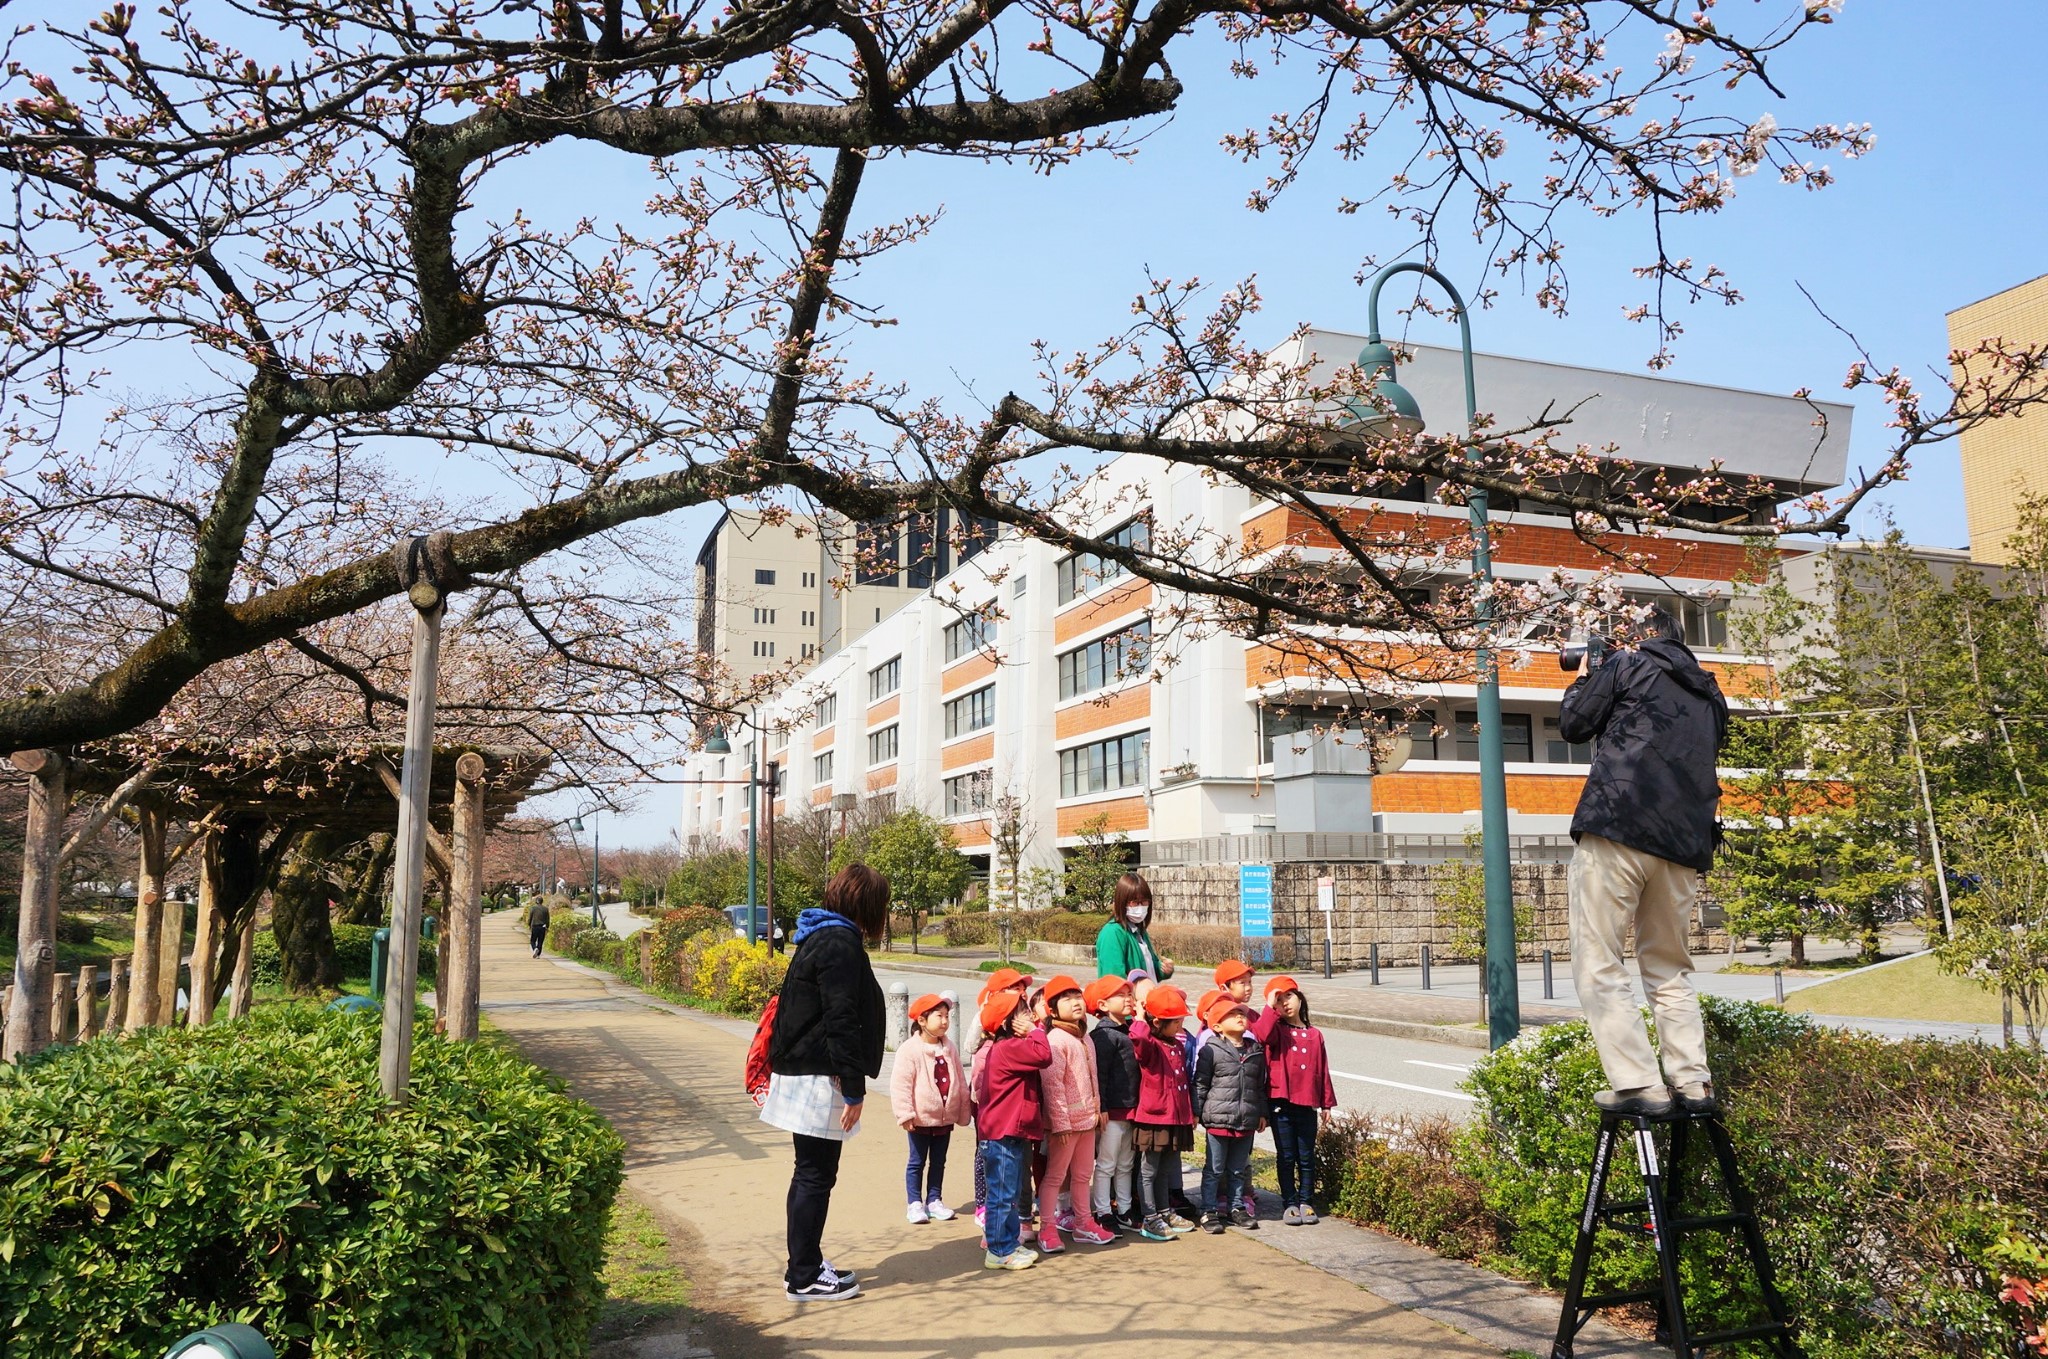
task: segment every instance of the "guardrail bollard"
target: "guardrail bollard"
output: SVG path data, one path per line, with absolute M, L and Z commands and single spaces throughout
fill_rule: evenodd
M 1776 1003 L 1783 1005 L 1785 998 L 1782 969 L 1774 969 L 1773 974 L 1774 993 Z
M 1369 959 L 1370 979 L 1370 985 L 1375 986 L 1380 985 L 1380 969 L 1379 946 L 1376 942 L 1370 945 Z
M 907 983 L 895 982 L 889 986 L 886 997 L 887 1006 L 886 1035 L 886 1046 L 890 1051 L 898 1048 L 907 1036 L 909 996 Z
M 1553 968 L 1553 953 L 1549 950 L 1543 950 L 1541 956 L 1542 964 L 1543 1000 L 1555 1000 L 1555 994 Z
M 381 1000 L 384 994 L 388 971 L 390 931 L 389 927 L 381 927 L 373 931 L 371 940 L 369 985 L 371 996 Z
M 946 989 L 938 993 L 941 1000 L 947 1008 L 951 1018 L 949 1034 L 953 1036 L 955 1042 L 959 1043 L 960 1023 L 960 1004 L 957 992 L 951 989 Z
M 1421 982 L 1421 989 L 1425 991 L 1431 990 L 1431 950 L 1429 944 L 1422 944 L 1420 952 Z

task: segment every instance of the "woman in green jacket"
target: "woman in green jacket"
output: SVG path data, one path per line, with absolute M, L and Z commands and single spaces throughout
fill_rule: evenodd
M 1147 933 L 1152 903 L 1150 887 L 1143 877 L 1132 872 L 1120 877 L 1115 889 L 1111 920 L 1104 925 L 1097 938 L 1096 949 L 1099 976 L 1128 977 L 1132 972 L 1141 970 L 1162 981 L 1171 976 L 1174 970 L 1172 960 L 1159 957 Z

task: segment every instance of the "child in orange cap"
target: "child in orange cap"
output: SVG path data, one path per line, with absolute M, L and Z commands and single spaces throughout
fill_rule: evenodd
M 1008 967 L 1000 967 L 991 974 L 977 998 L 976 1007 L 986 1006 L 998 993 L 1013 993 L 1021 996 L 1031 984 L 1028 976 Z M 969 1075 L 970 1100 L 975 1099 L 980 1085 L 974 1079 L 978 1051 L 985 1038 L 980 1023 L 971 1023 L 966 1026 L 963 1052 Z M 981 1143 L 978 1135 L 974 1163 L 975 1215 L 978 1226 L 984 1224 L 986 1208 L 985 1177 Z
M 1262 1040 L 1267 1054 L 1270 1102 L 1269 1115 L 1276 1147 L 1283 1225 L 1309 1225 L 1319 1221 L 1312 1204 L 1318 1131 L 1336 1102 L 1324 1037 L 1311 1021 L 1307 1002 L 1294 978 L 1276 975 L 1265 986 L 1266 1007 L 1253 1033 Z
M 942 1186 L 952 1130 L 971 1122 L 967 1073 L 957 1048 L 949 1038 L 951 1009 L 939 995 L 929 993 L 914 1000 L 908 1010 L 915 1035 L 896 1052 L 891 1080 L 893 1114 L 910 1139 L 906 1173 L 907 1219 L 913 1223 L 950 1220 L 956 1214 L 944 1203 Z
M 1263 1043 L 1265 1035 L 1260 1026 L 1264 1018 L 1251 1003 L 1256 975 L 1254 968 L 1243 960 L 1234 958 L 1226 960 L 1215 968 L 1213 975 L 1214 983 L 1221 993 L 1246 1006 L 1250 1014 L 1253 1036 Z M 1241 1201 L 1244 1212 L 1255 1217 L 1257 1209 L 1256 1200 L 1247 1187 Z M 1191 1072 L 1199 1060 L 1200 1047 L 1209 1040 L 1206 1029 L 1199 1038 L 1195 1057 L 1191 1061 Z M 1197 1015 L 1206 1016 L 1209 1002 L 1205 1000 Z
M 1040 1072 L 1053 1061 L 1046 1034 L 1034 1025 L 1020 994 L 1007 990 L 995 993 L 981 1011 L 981 1024 L 987 1037 L 975 1073 L 978 1101 L 977 1122 L 987 1193 L 984 1267 L 991 1269 L 1024 1269 L 1036 1263 L 1037 1253 L 1021 1244 L 1021 1222 L 1018 1211 L 1022 1180 L 1028 1172 L 1030 1140 L 1044 1136 Z
M 1133 1114 L 1133 1137 L 1138 1159 L 1140 1197 L 1145 1211 L 1139 1234 L 1147 1240 L 1166 1241 L 1176 1234 L 1194 1230 L 1195 1224 L 1173 1210 L 1169 1200 L 1173 1183 L 1171 1167 L 1193 1144 L 1193 1117 L 1185 1052 L 1180 1040 L 1188 1009 L 1184 993 L 1169 984 L 1152 988 L 1145 1000 L 1146 1019 L 1132 1025 L 1131 1036 L 1139 1066 L 1139 1102 Z
M 1206 1130 L 1206 1159 L 1203 1174 L 1203 1230 L 1220 1234 L 1228 1224 L 1256 1231 L 1257 1216 L 1243 1205 L 1249 1194 L 1249 1168 L 1253 1137 L 1264 1128 L 1269 1091 L 1264 1045 L 1248 1034 L 1249 1009 L 1229 994 L 1220 994 L 1204 1013 L 1212 1033 L 1199 1054 L 1194 1082 L 1193 1106 L 1198 1120 Z
M 1138 1231 L 1143 1216 L 1132 1196 L 1135 1155 L 1131 1118 L 1138 1101 L 1139 1068 L 1129 1029 L 1134 1009 L 1133 988 L 1129 982 L 1116 977 L 1102 977 L 1087 986 L 1083 1000 L 1098 1021 L 1088 1037 L 1095 1056 L 1102 1121 L 1097 1137 L 1090 1209 L 1096 1222 L 1109 1232 Z
M 1069 976 L 1056 976 L 1048 982 L 1043 993 L 1048 1012 L 1045 1028 L 1054 1059 L 1041 1076 L 1046 1122 L 1046 1166 L 1040 1186 L 1040 1249 L 1049 1255 L 1064 1250 L 1059 1231 L 1069 1229 L 1076 1241 L 1096 1245 L 1111 1243 L 1116 1235 L 1103 1229 L 1093 1216 L 1090 1200 L 1097 1132 L 1102 1125 L 1094 1050 L 1086 1033 L 1085 995 L 1079 981 Z M 1072 1204 L 1070 1210 L 1059 1211 L 1062 1197 Z

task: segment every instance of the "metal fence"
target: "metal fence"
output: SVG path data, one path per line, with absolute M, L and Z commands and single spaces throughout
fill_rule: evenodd
M 1263 832 L 1148 843 L 1141 850 L 1143 865 L 1184 866 L 1224 863 L 1349 862 L 1437 863 L 1478 858 L 1478 851 L 1461 835 L 1440 834 Z M 1511 835 L 1509 853 L 1512 861 L 1528 863 L 1565 863 L 1570 859 L 1574 843 L 1569 835 Z

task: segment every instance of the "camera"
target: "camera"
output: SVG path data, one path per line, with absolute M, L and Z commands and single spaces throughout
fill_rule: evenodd
M 1578 672 L 1583 663 L 1588 670 L 1597 668 L 1609 650 L 1609 640 L 1599 633 L 1590 633 L 1580 642 L 1567 644 L 1559 651 L 1558 662 L 1561 670 L 1568 673 Z

